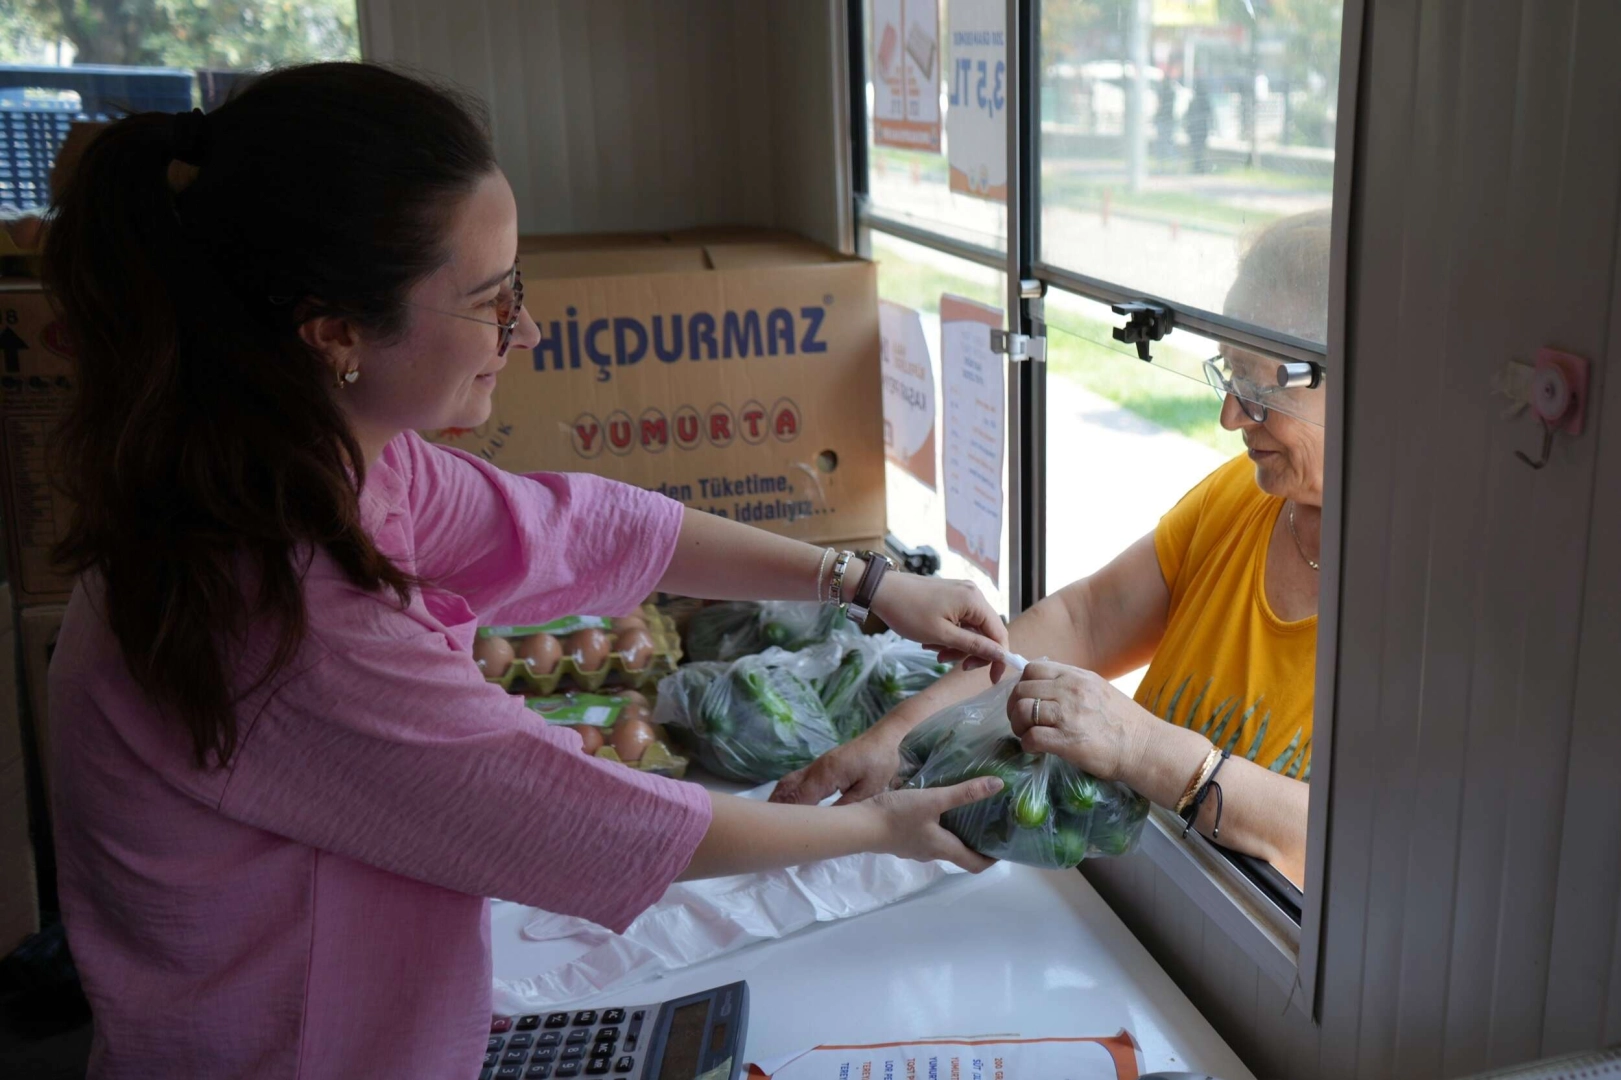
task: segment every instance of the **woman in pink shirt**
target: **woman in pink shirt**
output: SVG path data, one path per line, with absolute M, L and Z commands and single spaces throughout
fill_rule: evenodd
M 642 490 L 584 475 L 513 476 L 412 432 L 483 423 L 508 350 L 535 342 L 515 263 L 518 214 L 480 122 L 454 95 L 377 67 L 343 64 L 290 69 L 264 77 L 213 114 L 137 115 L 113 125 L 89 147 L 57 205 L 47 245 L 47 278 L 75 338 L 78 396 L 63 431 L 64 478 L 77 507 L 59 554 L 80 574 L 50 669 L 59 881 L 67 932 L 96 1016 L 92 1077 L 457 1078 L 477 1075 L 490 1016 L 489 895 L 583 916 L 620 931 L 676 878 L 737 873 L 868 850 L 985 866 L 937 823 L 942 811 L 992 793 L 994 780 L 829 809 L 743 801 L 585 757 L 575 732 L 551 727 L 481 676 L 469 653 L 476 626 L 628 611 L 655 588 L 710 598 L 815 598 L 829 586 L 826 551 L 695 512 Z M 896 575 L 883 578 L 875 608 L 894 628 L 971 665 L 996 661 L 1007 638 L 999 620 L 971 586 Z

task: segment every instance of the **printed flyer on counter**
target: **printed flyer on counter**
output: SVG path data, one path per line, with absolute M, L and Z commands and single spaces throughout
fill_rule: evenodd
M 1139 1068 L 1135 1042 L 1126 1031 L 1110 1037 L 1028 1039 L 1012 1037 L 977 1039 L 938 1039 L 920 1042 L 820 1047 L 785 1059 L 748 1066 L 747 1080 L 1138 1080 Z
M 951 295 L 943 295 L 940 302 L 942 373 L 944 404 L 944 493 L 948 548 L 967 558 L 993 581 L 999 583 L 1004 497 L 1003 460 L 1006 399 L 1003 358 L 990 350 L 989 331 L 1003 326 L 1001 310 Z

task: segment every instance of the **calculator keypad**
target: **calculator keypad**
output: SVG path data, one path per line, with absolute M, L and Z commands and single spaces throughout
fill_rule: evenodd
M 571 1080 L 576 1077 L 627 1076 L 637 1069 L 636 1051 L 645 1014 L 641 1009 L 631 1013 L 621 1008 L 493 1018 L 481 1080 Z

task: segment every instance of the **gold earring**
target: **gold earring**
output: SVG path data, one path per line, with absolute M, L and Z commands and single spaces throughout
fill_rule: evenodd
M 358 379 L 359 373 L 358 368 L 352 368 L 336 376 L 335 385 L 339 390 L 352 383 Z

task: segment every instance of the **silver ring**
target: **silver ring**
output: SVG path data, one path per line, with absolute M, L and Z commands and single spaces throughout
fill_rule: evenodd
M 1032 726 L 1040 726 L 1040 715 L 1042 699 L 1035 699 L 1033 705 L 1032 722 Z

